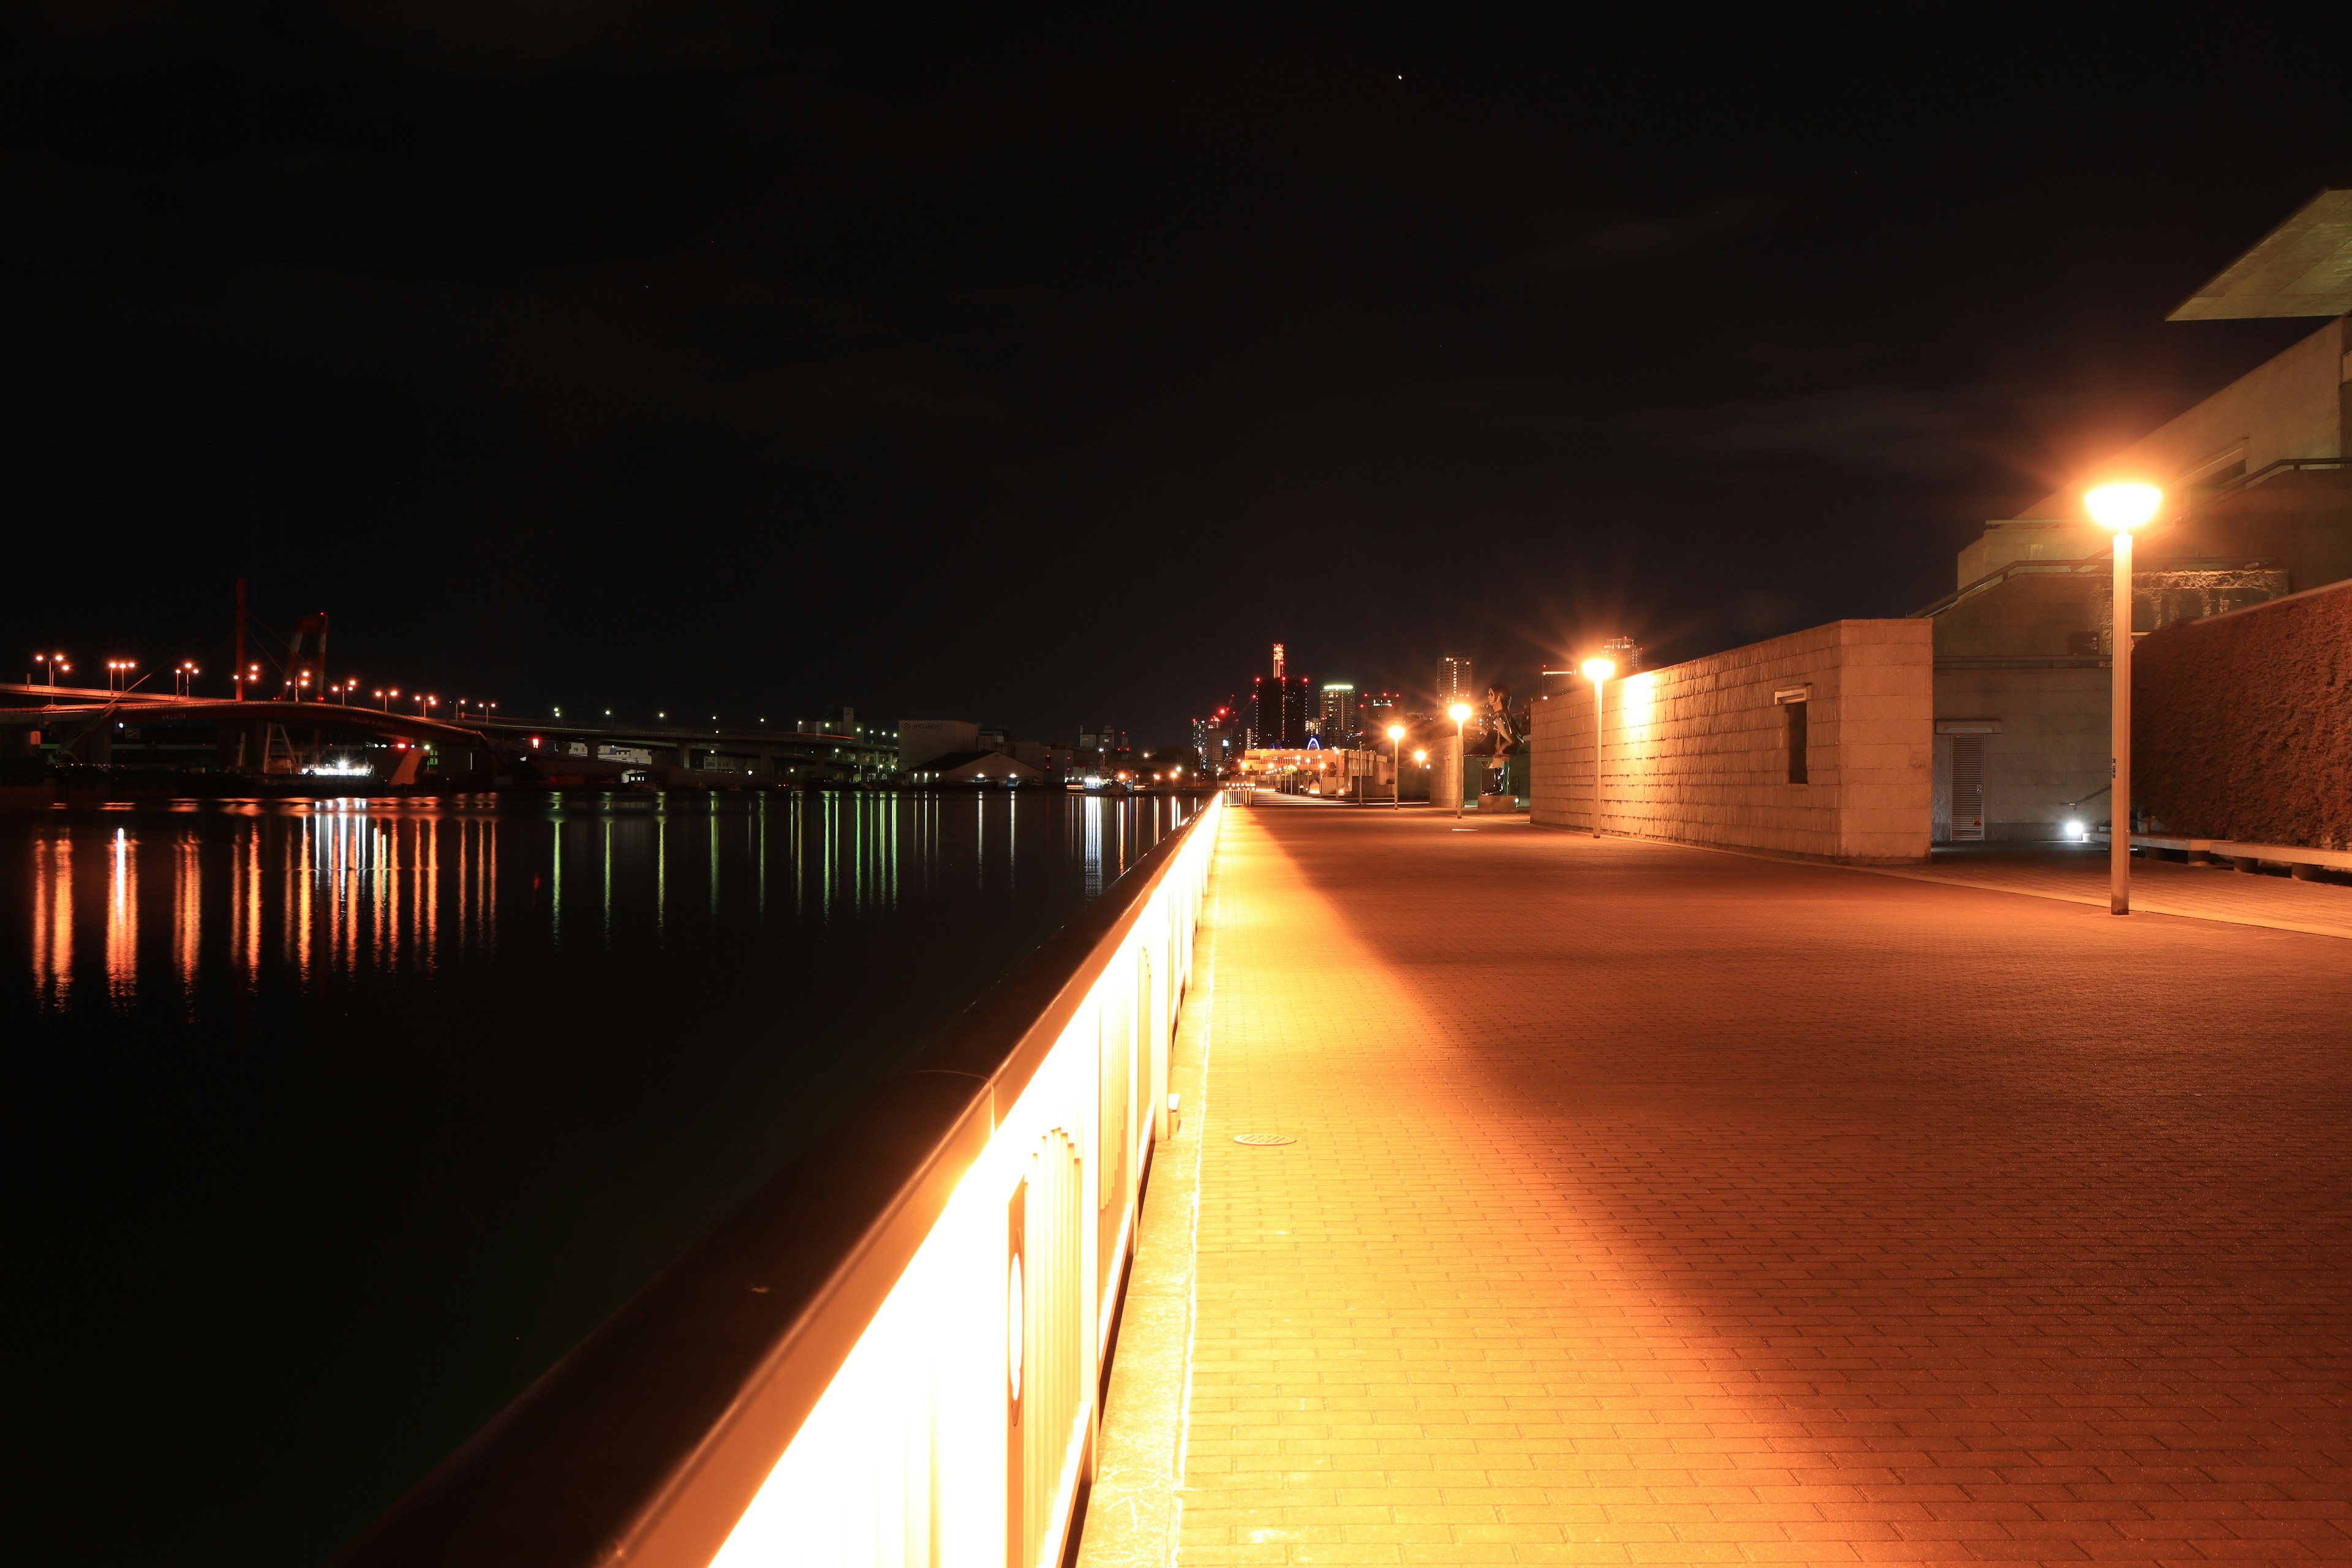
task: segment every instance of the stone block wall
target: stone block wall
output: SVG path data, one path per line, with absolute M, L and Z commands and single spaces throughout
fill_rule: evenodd
M 2225 616 L 2179 623 L 2138 639 L 2133 657 L 2133 751 L 2137 803 L 2171 834 L 2332 849 L 2352 848 L 2352 580 Z
M 1984 737 L 1985 837 L 1989 840 L 2049 841 L 2062 838 L 2068 820 L 2104 821 L 2109 811 L 2106 794 L 2110 774 L 2110 673 L 2106 668 L 2088 665 L 2075 668 L 1938 668 L 1934 674 L 1936 735 L 1936 842 L 1950 840 L 1951 737 L 1946 728 L 1990 726 Z
M 1602 831 L 1858 864 L 1917 864 L 1928 855 L 1932 795 L 1932 624 L 1923 619 L 1843 621 L 1609 682 L 1603 711 Z M 1531 817 L 1539 825 L 1591 829 L 1595 729 L 1591 685 L 1533 703 Z M 1789 781 L 1789 717 L 1780 694 L 1806 689 L 1806 782 Z

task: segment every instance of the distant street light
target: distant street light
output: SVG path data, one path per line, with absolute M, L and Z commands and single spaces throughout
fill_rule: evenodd
M 174 668 L 173 674 L 177 694 L 184 698 L 192 696 L 192 687 L 193 678 L 201 672 L 199 668 L 193 661 L 184 659 Z
M 2162 492 L 2157 487 L 2139 483 L 2116 483 L 2095 488 L 2085 496 L 2086 508 L 2096 521 L 2114 531 L 2112 632 L 2110 895 L 2112 914 L 2129 913 L 2131 816 L 2130 792 L 2131 606 L 2132 530 L 2153 519 L 2162 500 Z
M 1401 742 L 1406 731 L 1402 724 L 1391 724 L 1385 731 L 1392 744 L 1392 809 L 1401 809 L 1402 767 Z
M 1581 664 L 1581 672 L 1594 682 L 1596 725 L 1594 795 L 1591 835 L 1597 839 L 1601 837 L 1601 816 L 1602 781 L 1601 756 L 1604 733 L 1602 717 L 1605 683 L 1615 672 L 1614 661 L 1604 658 L 1595 658 Z
M 46 667 L 48 685 L 53 690 L 57 684 L 57 675 L 62 670 L 69 673 L 72 668 L 65 653 L 40 654 L 37 652 L 33 657 L 36 663 Z
M 1456 774 L 1466 774 L 1466 758 L 1465 752 L 1466 742 L 1465 726 L 1473 710 L 1467 703 L 1455 702 L 1446 710 L 1457 725 Z M 1464 796 L 1466 793 L 1466 786 L 1458 775 L 1455 784 L 1457 797 L 1457 820 L 1464 816 Z

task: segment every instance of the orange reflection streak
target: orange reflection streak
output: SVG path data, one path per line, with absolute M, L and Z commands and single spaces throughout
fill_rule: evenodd
M 257 986 L 261 943 L 262 907 L 262 824 L 257 821 L 248 824 L 245 837 L 245 864 L 241 900 L 244 928 L 241 946 L 247 984 Z
M 62 1008 L 69 994 L 72 976 L 72 938 L 71 840 L 61 835 L 52 839 L 34 842 L 34 964 L 37 985 L 47 1005 Z
M 404 943 L 421 950 L 421 934 L 423 927 L 423 902 L 425 880 L 423 867 L 424 826 L 421 820 L 411 819 L 401 823 L 404 842 L 403 858 L 409 887 L 408 906 Z
M 201 910 L 201 867 L 199 840 L 192 834 L 185 834 L 178 840 L 174 873 L 173 936 L 174 959 L 184 994 L 192 999 L 194 994 L 199 950 Z
M 350 952 L 345 926 L 348 910 L 348 874 L 349 819 L 340 812 L 326 823 L 321 868 L 325 887 L 326 963 L 331 970 L 341 970 Z
M 419 824 L 423 879 L 422 919 L 416 933 L 420 957 L 429 966 L 436 958 L 438 931 L 438 879 L 441 823 L 436 816 Z
M 472 935 L 472 912 L 470 901 L 471 878 L 471 823 L 460 818 L 451 825 L 456 841 L 456 921 L 455 940 L 457 952 L 461 958 L 467 950 Z
M 133 847 L 125 830 L 117 828 L 111 847 L 106 952 L 106 964 L 109 995 L 118 1002 L 129 1001 L 135 994 L 138 915 L 135 886 L 132 881 Z
M 297 974 L 307 980 L 311 972 L 313 854 L 314 819 L 305 817 L 300 823 L 299 860 L 289 870 L 289 879 L 291 885 L 291 949 Z
M 374 829 L 376 877 L 373 940 L 379 970 L 388 971 L 394 960 L 396 936 L 392 921 L 397 906 L 396 894 L 399 871 L 394 837 L 396 826 L 379 826 Z
M 335 899 L 337 934 L 336 967 L 348 973 L 354 964 L 359 945 L 358 919 L 359 869 L 357 864 L 362 824 L 354 822 L 348 815 L 339 815 L 336 821 L 337 857 Z

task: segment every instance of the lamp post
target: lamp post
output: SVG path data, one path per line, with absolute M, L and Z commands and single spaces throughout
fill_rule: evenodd
M 1392 750 L 1392 809 L 1401 809 L 1402 767 L 1401 742 L 1406 731 L 1404 726 L 1391 723 L 1385 731 L 1391 741 Z
M 1615 673 L 1614 661 L 1604 658 L 1594 658 L 1584 662 L 1580 668 L 1582 673 L 1593 682 L 1595 701 L 1595 770 L 1591 827 L 1591 836 L 1597 839 L 1601 837 L 1602 773 L 1602 751 L 1605 731 L 1603 721 L 1603 703 L 1606 680 Z
M 1457 726 L 1456 774 L 1457 805 L 1456 815 L 1458 819 L 1464 816 L 1464 797 L 1467 791 L 1462 776 L 1466 773 L 1465 737 L 1465 725 L 1473 710 L 1466 703 L 1455 702 L 1447 709 L 1448 715 L 1454 719 Z
M 2161 501 L 2161 490 L 2139 482 L 2103 485 L 2087 492 L 2084 502 L 2093 518 L 2114 533 L 2111 640 L 2112 646 L 2110 889 L 2111 913 L 2121 916 L 2129 913 L 2131 816 L 2131 744 L 2130 714 L 2132 530 L 2152 520 Z

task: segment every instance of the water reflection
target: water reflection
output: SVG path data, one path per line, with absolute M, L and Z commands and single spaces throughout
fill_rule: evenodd
M 239 1568 L 322 1563 L 357 1530 L 1064 922 L 1180 819 L 1169 801 L 916 795 L 241 803 L 0 812 L 0 1030 L 8 1040 L 13 1262 L 31 1357 L 11 1395 L 19 1425 L 45 1435 L 19 1479 L 62 1531 L 103 1514 L 108 1542 L 19 1552 L 26 1561 L 152 1563 L 185 1557 L 188 1540 L 235 1542 Z M 175 1456 L 124 1505 L 118 1478 L 149 1450 Z M 133 1452 L 119 1412 L 145 1413 Z
M 61 1007 L 69 1000 L 73 966 L 72 841 L 68 835 L 47 839 L 36 838 L 31 846 L 33 861 L 30 887 L 34 985 L 37 997 L 47 1005 Z
M 560 799 L 528 810 L 481 802 L 178 803 L 167 813 L 40 812 L 8 821 L 22 837 L 22 891 L 0 890 L 26 916 L 30 998 L 44 1011 L 72 1007 L 79 978 L 119 1008 L 163 990 L 192 1009 L 207 984 L 257 987 L 278 969 L 302 980 L 366 972 L 391 976 L 491 963 L 504 941 L 522 940 L 559 950 L 585 940 L 610 948 L 638 928 L 657 943 L 744 919 L 823 929 L 890 918 L 905 897 L 1019 898 L 1027 862 L 1043 854 L 1093 898 L 1184 815 L 1181 802 L 1086 798 L 824 794 L 802 797 Z M 78 951 L 99 958 L 97 973 L 78 974 Z

